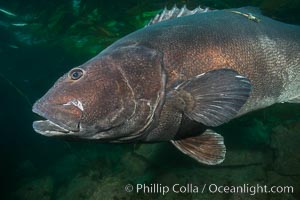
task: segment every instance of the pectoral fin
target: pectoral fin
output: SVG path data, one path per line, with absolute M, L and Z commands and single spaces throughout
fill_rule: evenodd
M 226 148 L 224 144 L 223 137 L 220 135 L 211 130 L 207 129 L 204 133 L 198 136 L 192 137 L 187 138 L 182 140 L 171 140 L 172 144 L 182 152 L 187 155 L 197 160 L 198 162 L 203 163 L 209 165 L 214 165 L 222 163 L 224 161 L 226 152 Z
M 184 114 L 191 119 L 208 126 L 217 126 L 229 121 L 234 118 L 240 109 L 245 103 L 250 95 L 251 89 L 251 83 L 246 77 L 239 75 L 236 71 L 229 69 L 220 69 L 201 74 L 178 85 L 173 92 L 173 95 L 175 95 L 183 102 L 181 108 Z

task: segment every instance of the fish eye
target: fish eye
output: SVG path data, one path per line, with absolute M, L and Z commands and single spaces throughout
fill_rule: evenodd
M 80 79 L 83 75 L 83 70 L 79 68 L 74 68 L 76 69 L 72 69 L 69 73 L 69 77 L 73 80 L 77 80 Z

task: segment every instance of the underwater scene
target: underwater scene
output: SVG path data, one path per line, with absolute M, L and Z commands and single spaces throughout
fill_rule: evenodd
M 108 200 L 181 199 L 194 200 L 198 199 L 243 200 L 251 199 L 286 200 L 300 200 L 300 108 L 299 104 L 300 72 L 300 27 L 300 4 L 299 0 L 115 0 L 26 0 L 0 1 L 0 81 L 1 101 L 0 123 L 1 127 L 0 200 Z M 204 15 L 226 9 L 229 15 L 249 23 L 249 31 L 235 32 L 225 27 L 230 25 L 216 21 L 216 30 L 222 31 L 222 26 L 231 33 L 233 39 L 251 37 L 251 27 L 261 26 L 270 18 L 280 22 L 278 29 L 289 24 L 286 29 L 297 29 L 298 33 L 276 35 L 274 41 L 281 38 L 289 45 L 277 46 L 266 54 L 253 57 L 253 64 L 262 57 L 272 64 L 258 75 L 253 75 L 253 81 L 241 75 L 234 70 L 215 70 L 189 78 L 178 78 L 176 71 L 164 81 L 158 78 L 167 76 L 157 67 L 145 72 L 144 64 L 151 56 L 151 64 L 164 61 L 155 58 L 161 54 L 142 47 L 122 50 L 129 59 L 139 56 L 133 72 L 118 68 L 118 73 L 112 68 L 104 68 L 111 63 L 126 64 L 134 61 L 112 60 L 124 56 L 120 54 L 122 42 L 104 52 L 103 69 L 95 82 L 73 88 L 67 85 L 87 76 L 89 68 L 82 69 L 78 67 L 123 37 L 144 27 L 158 31 L 167 20 L 159 22 L 162 15 L 155 17 L 165 9 L 172 10 L 175 6 L 192 10 L 201 6 L 195 15 Z M 186 106 L 191 105 L 181 91 L 191 94 L 201 92 L 201 97 L 194 96 L 193 102 L 206 97 L 205 88 L 195 89 L 201 83 L 211 86 L 209 94 L 227 92 L 232 85 L 232 98 L 225 107 L 215 105 L 217 116 L 203 117 L 208 111 L 205 106 L 197 107 L 197 102 L 192 104 L 192 109 L 181 109 L 180 100 Z M 278 88 L 290 95 L 279 103 L 260 106 L 249 103 L 250 90 L 267 93 L 259 95 L 274 97 Z M 98 96 L 98 103 L 88 108 L 85 103 L 74 99 L 55 104 L 72 109 L 65 111 L 44 108 L 58 96 L 60 100 L 65 98 L 58 95 L 69 93 L 73 95 L 84 95 L 88 98 Z M 140 114 L 124 122 L 119 121 L 129 115 L 126 109 L 132 105 L 131 92 L 141 91 L 141 104 L 134 104 L 134 116 L 136 109 Z M 136 135 L 118 136 L 129 130 L 144 130 L 152 128 L 157 132 L 140 142 L 134 139 Z M 278 71 L 285 73 L 295 72 L 292 84 L 288 79 L 277 81 L 273 78 L 268 78 L 268 69 L 274 78 Z M 174 135 L 175 141 L 170 142 L 166 134 L 156 140 L 150 138 L 164 131 L 169 134 L 189 132 L 190 136 Z M 180 112 L 163 111 L 158 114 L 151 109 L 172 107 L 165 102 L 172 102 Z M 174 101 L 160 101 L 160 95 L 165 96 L 164 91 L 152 92 L 159 87 L 175 90 L 165 94 Z M 265 82 L 269 89 L 260 90 L 251 85 L 256 81 L 255 77 L 260 77 L 259 81 Z M 121 104 L 126 105 L 116 117 L 108 112 Z M 92 116 L 102 113 L 101 124 L 94 124 Z M 159 114 L 166 118 L 160 127 L 155 119 Z M 284 57 L 286 64 L 278 69 L 281 64 L 271 60 Z M 187 54 L 186 49 L 178 49 L 174 58 Z M 175 17 L 180 24 L 180 15 L 185 15 L 186 10 L 179 10 Z M 147 44 L 157 45 L 150 35 L 146 34 Z M 236 117 L 244 104 L 249 106 L 240 117 Z M 267 24 L 271 35 L 277 31 L 271 27 L 273 21 Z M 184 44 L 193 38 L 178 36 Z M 235 52 L 238 62 L 243 63 L 244 57 Z M 95 89 L 105 84 L 102 95 Z M 168 39 L 172 29 L 165 29 L 168 33 L 162 34 Z M 251 12 L 236 9 L 248 6 Z M 62 77 L 51 91 L 46 93 L 60 77 Z M 139 87 L 131 89 L 133 79 Z M 217 42 L 225 47 L 228 40 Z M 148 74 L 142 81 L 139 73 Z M 283 47 L 289 53 L 282 57 Z M 75 117 L 79 112 L 82 123 Z M 198 70 L 187 69 L 186 74 Z M 199 151 L 191 149 L 199 144 Z M 59 124 L 64 119 L 69 125 Z M 217 43 L 202 41 L 207 45 Z M 202 134 L 202 144 L 197 136 Z M 254 105 L 262 109 L 251 109 Z M 122 92 L 127 98 L 119 97 Z M 189 122 L 180 124 L 181 119 Z M 200 122 L 201 126 L 195 125 L 195 121 Z M 193 46 L 194 40 L 186 46 Z M 203 24 L 213 24 L 212 20 Z M 243 23 L 234 27 L 244 27 Z M 168 56 L 168 50 L 162 50 Z M 83 116 L 82 112 L 91 112 Z M 151 95 L 151 100 L 144 99 Z M 147 26 L 150 21 L 154 24 Z M 218 35 L 217 31 L 211 35 Z

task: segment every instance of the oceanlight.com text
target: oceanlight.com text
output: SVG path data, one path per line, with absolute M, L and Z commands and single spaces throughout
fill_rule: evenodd
M 126 192 L 131 192 L 149 194 L 160 194 L 165 195 L 169 193 L 197 193 L 201 194 L 206 193 L 216 194 L 214 193 L 229 194 L 235 194 L 233 193 L 242 194 L 255 195 L 261 193 L 272 193 L 276 194 L 285 193 L 294 193 L 294 186 L 272 186 L 256 184 L 254 185 L 247 184 L 237 185 L 230 185 L 232 186 L 227 185 L 207 184 L 200 185 L 194 184 L 175 184 L 170 186 L 157 183 L 153 184 L 138 184 L 134 185 L 132 184 L 128 184 L 124 187 Z

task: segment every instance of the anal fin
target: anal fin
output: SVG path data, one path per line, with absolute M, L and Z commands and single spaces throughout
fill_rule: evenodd
M 182 152 L 187 155 L 201 163 L 209 165 L 214 165 L 222 163 L 224 161 L 226 152 L 226 148 L 224 144 L 224 140 L 222 136 L 214 132 L 213 130 L 207 129 L 204 133 L 198 136 L 186 138 L 187 139 L 177 140 L 173 140 L 171 141 L 174 146 Z

